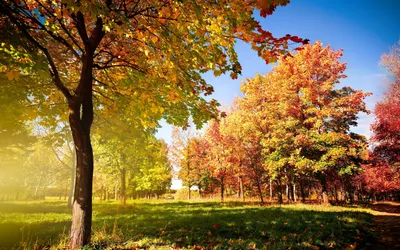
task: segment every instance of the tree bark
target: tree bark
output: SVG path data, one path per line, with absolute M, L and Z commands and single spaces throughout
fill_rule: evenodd
M 243 201 L 244 203 L 245 199 L 243 187 L 243 177 L 241 176 L 238 177 L 239 181 L 239 195 L 238 195 L 240 199 L 244 200 Z
M 277 186 L 278 203 L 281 204 L 283 203 L 283 190 L 282 185 L 280 180 L 276 181 L 277 183 L 276 187 Z
M 305 193 L 304 180 L 302 179 L 300 179 L 300 186 L 301 202 L 304 203 L 305 203 L 305 197 L 306 197 Z
M 222 177 L 224 176 L 220 177 L 220 181 L 221 195 L 221 202 L 224 202 L 224 177 Z
M 320 174 L 320 176 L 319 177 L 322 188 L 322 203 L 326 205 L 329 204 L 328 190 L 326 178 L 324 174 Z
M 80 81 L 75 97 L 69 101 L 70 114 L 69 115 L 69 120 L 74 142 L 76 154 L 76 167 L 75 190 L 74 194 L 71 233 L 70 240 L 70 248 L 74 250 L 90 243 L 92 219 L 92 198 L 93 176 L 93 152 L 90 137 L 90 131 L 93 120 L 92 72 L 94 51 L 89 47 L 84 55 Z
M 126 170 L 127 169 L 123 168 L 120 170 L 121 178 L 121 186 L 120 195 L 120 199 L 124 206 L 125 204 L 126 206 Z
M 71 128 L 73 132 L 77 159 L 75 188 L 73 206 L 73 210 L 71 232 L 71 236 L 70 249 L 76 249 L 85 245 L 89 244 L 91 235 L 92 213 L 92 203 L 93 171 L 93 154 L 90 139 L 90 132 L 83 127 L 90 128 L 92 120 L 81 120 L 73 114 L 74 115 L 70 115 L 70 120 Z
M 264 201 L 262 193 L 260 181 L 258 176 L 256 176 L 256 180 L 257 188 L 259 195 L 261 204 L 264 204 Z
M 191 198 L 191 188 L 190 190 L 191 186 L 189 182 L 188 184 L 188 200 L 192 199 Z
M 68 198 L 68 202 L 67 204 L 68 208 L 72 208 L 72 201 L 74 193 L 75 182 L 76 170 L 76 164 L 75 166 L 76 160 L 76 154 L 74 151 L 72 154 L 72 159 L 73 165 L 71 167 L 71 177 L 69 193 Z
M 269 188 L 270 198 L 270 202 L 272 202 L 273 198 L 273 194 L 272 181 L 270 177 L 269 184 Z
M 296 184 L 293 184 L 293 198 L 294 202 L 297 202 L 296 188 Z

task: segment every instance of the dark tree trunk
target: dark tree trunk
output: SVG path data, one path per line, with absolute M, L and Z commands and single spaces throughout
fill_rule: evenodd
M 303 179 L 300 179 L 300 186 L 301 202 L 304 203 L 305 203 L 305 196 L 306 198 L 305 191 L 304 183 Z
M 93 152 L 90 137 L 90 131 L 93 120 L 92 78 L 93 56 L 94 50 L 88 48 L 84 56 L 80 82 L 78 87 L 79 93 L 69 103 L 70 112 L 69 116 L 69 120 L 74 142 L 76 154 L 76 171 L 75 188 L 73 205 L 70 248 L 74 250 L 90 243 L 92 219 L 92 198 L 93 176 Z
M 187 197 L 189 201 L 191 198 L 191 186 L 189 182 L 188 184 L 188 197 Z
M 269 188 L 270 200 L 272 203 L 273 197 L 273 192 L 272 181 L 270 178 L 269 183 Z
M 241 179 L 240 181 L 240 175 L 238 178 L 238 187 L 237 198 L 241 198 L 241 190 L 240 183 Z
M 199 184 L 198 184 L 199 198 L 201 199 L 203 196 L 202 186 Z
M 326 176 L 324 174 L 320 174 L 319 177 L 320 182 L 322 187 L 322 203 L 326 205 L 329 204 L 328 189 L 327 185 Z
M 220 184 L 221 194 L 220 192 L 221 196 L 221 202 L 224 202 L 224 187 L 225 189 L 224 184 L 224 177 L 222 177 L 224 176 L 220 177 Z
M 76 143 L 77 165 L 75 188 L 73 207 L 73 212 L 71 232 L 71 237 L 70 248 L 75 249 L 88 244 L 90 242 L 92 213 L 92 193 L 93 179 L 92 181 L 93 173 L 93 155 L 89 133 L 85 133 L 79 134 L 74 132 L 75 136 L 79 143 Z M 71 127 L 73 131 L 78 129 L 74 128 L 82 125 L 78 123 L 71 118 Z M 90 124 L 86 124 L 87 127 Z
M 283 190 L 282 185 L 279 179 L 278 181 L 276 181 L 278 199 L 278 203 L 281 204 L 283 203 Z
M 259 195 L 261 204 L 264 204 L 264 201 L 262 193 L 260 181 L 258 176 L 256 176 L 256 180 L 257 188 Z
M 120 199 L 124 206 L 125 204 L 126 206 L 126 170 L 127 169 L 123 168 L 120 170 L 121 178 L 121 186 L 120 195 Z

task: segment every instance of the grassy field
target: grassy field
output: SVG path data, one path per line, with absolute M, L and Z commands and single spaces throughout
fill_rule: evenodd
M 373 218 L 371 210 L 361 208 L 327 207 L 316 205 L 252 206 L 239 203 L 227 203 L 223 205 L 215 202 L 157 202 L 133 201 L 123 207 L 114 202 L 95 202 L 94 207 L 92 247 L 87 249 L 169 249 L 173 248 L 196 249 L 289 249 L 324 249 L 328 248 L 343 249 L 352 249 L 361 247 L 369 241 L 373 241 L 374 237 L 370 232 Z M 67 246 L 71 215 L 63 201 L 48 200 L 33 202 L 0 202 L 0 249 L 49 249 L 61 249 Z

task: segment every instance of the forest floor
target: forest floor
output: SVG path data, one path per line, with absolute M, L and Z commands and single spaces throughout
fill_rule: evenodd
M 400 203 L 388 202 L 382 203 L 377 203 L 368 207 L 374 211 L 374 226 L 372 229 L 377 236 L 375 244 L 369 246 L 367 249 L 376 249 L 378 250 L 383 249 L 387 250 L 396 249 L 400 249 Z
M 367 207 L 355 206 L 330 206 L 297 204 L 260 206 L 256 204 L 251 205 L 238 202 L 228 202 L 224 203 L 199 201 L 193 202 L 161 201 L 129 201 L 125 207 L 115 202 L 95 201 L 93 209 L 93 226 L 92 247 L 84 249 L 264 249 L 386 249 L 399 249 L 400 204 L 392 203 L 375 204 Z M 65 201 L 53 200 L 15 202 L 0 202 L 0 250 L 19 249 L 64 249 L 68 244 L 68 233 L 71 218 L 70 211 L 66 206 Z

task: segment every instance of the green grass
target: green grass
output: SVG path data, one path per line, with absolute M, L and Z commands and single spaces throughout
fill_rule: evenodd
M 195 203 L 179 202 L 154 202 L 134 201 L 123 207 L 113 202 L 94 202 L 92 249 L 117 249 L 146 248 L 155 249 L 169 249 L 173 247 L 196 249 L 247 249 L 251 248 L 258 249 L 266 248 L 271 249 L 300 249 L 351 248 L 355 246 L 361 246 L 373 238 L 369 230 L 372 224 L 372 215 L 370 210 L 360 208 L 328 207 L 316 205 L 299 205 L 269 206 L 265 207 L 244 205 L 240 203 L 227 203 L 223 205 L 216 202 L 199 202 Z M 40 249 L 47 246 L 57 249 L 67 246 L 70 223 L 70 210 L 65 207 L 65 203 L 61 201 L 41 201 L 39 202 L 6 202 L 0 203 L 0 249 L 32 249 L 37 245 Z

